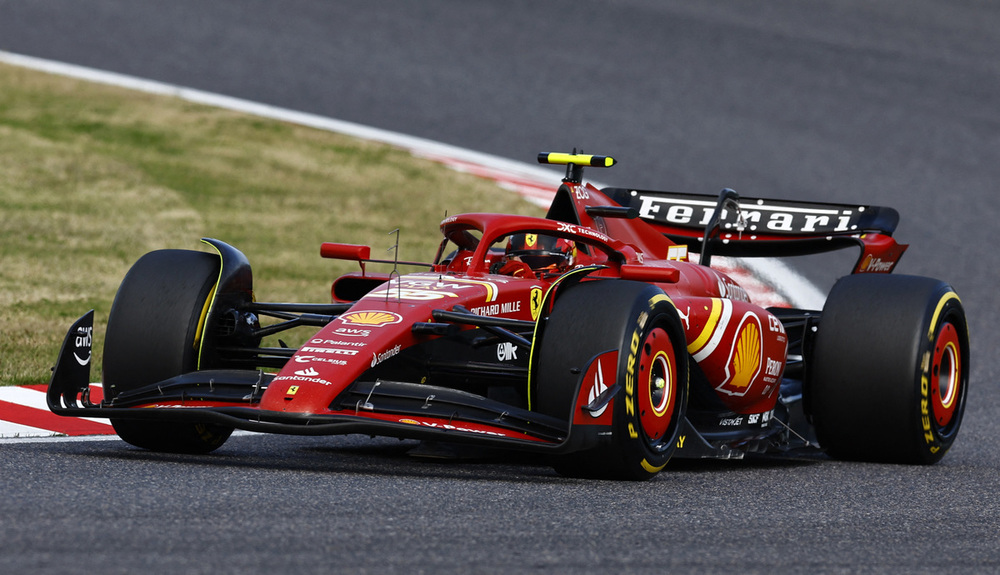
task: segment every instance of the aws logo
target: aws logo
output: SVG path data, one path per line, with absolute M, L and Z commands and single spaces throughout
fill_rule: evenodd
M 729 395 L 738 396 L 745 395 L 761 370 L 763 356 L 762 351 L 763 343 L 761 326 L 758 318 L 754 314 L 748 313 L 744 317 L 739 328 L 725 368 L 726 376 L 726 381 L 715 389 Z

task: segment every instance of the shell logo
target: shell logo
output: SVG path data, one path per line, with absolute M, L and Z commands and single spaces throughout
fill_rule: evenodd
M 726 366 L 727 380 L 716 389 L 730 395 L 741 396 L 746 394 L 750 386 L 760 370 L 762 361 L 762 339 L 759 321 L 754 314 L 747 314 L 740 328 Z
M 403 318 L 398 314 L 392 312 L 380 311 L 359 311 L 357 312 L 351 312 L 341 315 L 340 318 L 344 323 L 356 325 L 362 325 L 372 327 L 380 327 L 386 325 L 400 323 Z
M 858 269 L 864 272 L 885 273 L 891 272 L 896 262 L 892 260 L 884 260 L 869 253 L 864 259 Z

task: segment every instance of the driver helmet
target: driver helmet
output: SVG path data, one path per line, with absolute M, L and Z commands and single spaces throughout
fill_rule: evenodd
M 570 268 L 573 264 L 577 249 L 572 241 L 542 234 L 521 233 L 512 235 L 508 241 L 504 255 L 507 260 L 516 259 L 525 263 L 535 272 L 563 272 Z

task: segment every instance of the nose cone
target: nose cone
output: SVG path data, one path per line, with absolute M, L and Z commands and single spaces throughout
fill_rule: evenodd
M 343 314 L 306 341 L 272 381 L 261 402 L 261 409 L 302 413 L 325 413 L 337 395 L 371 368 L 393 357 L 413 342 L 409 330 L 404 328 L 404 315 L 396 310 L 354 310 Z

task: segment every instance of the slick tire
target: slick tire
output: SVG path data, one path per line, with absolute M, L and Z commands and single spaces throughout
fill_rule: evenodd
M 607 351 L 618 351 L 615 382 L 605 382 L 609 387 L 616 382 L 622 387 L 610 406 L 613 411 L 612 433 L 594 447 L 559 458 L 554 464 L 556 471 L 566 476 L 638 480 L 647 480 L 655 476 L 668 462 L 675 449 L 678 432 L 686 410 L 688 387 L 688 357 L 682 325 L 673 304 L 660 289 L 643 283 L 620 280 L 603 280 L 576 284 L 557 299 L 542 336 L 535 399 L 538 411 L 567 421 L 572 426 L 578 389 L 589 365 L 596 356 Z
M 183 250 L 161 250 L 147 253 L 133 265 L 119 288 L 110 312 L 104 348 L 103 379 L 106 399 L 112 399 L 121 393 L 198 369 L 199 338 L 219 271 L 219 257 L 206 253 Z M 111 422 L 118 436 L 132 445 L 153 451 L 183 453 L 207 453 L 221 447 L 234 429 L 216 424 L 112 418 Z
M 913 276 L 855 275 L 838 280 L 825 305 L 808 366 L 806 400 L 820 445 L 833 457 L 841 459 L 914 464 L 933 464 L 941 459 L 955 440 L 963 417 L 968 388 L 969 342 L 966 317 L 961 301 L 950 286 L 937 280 Z

